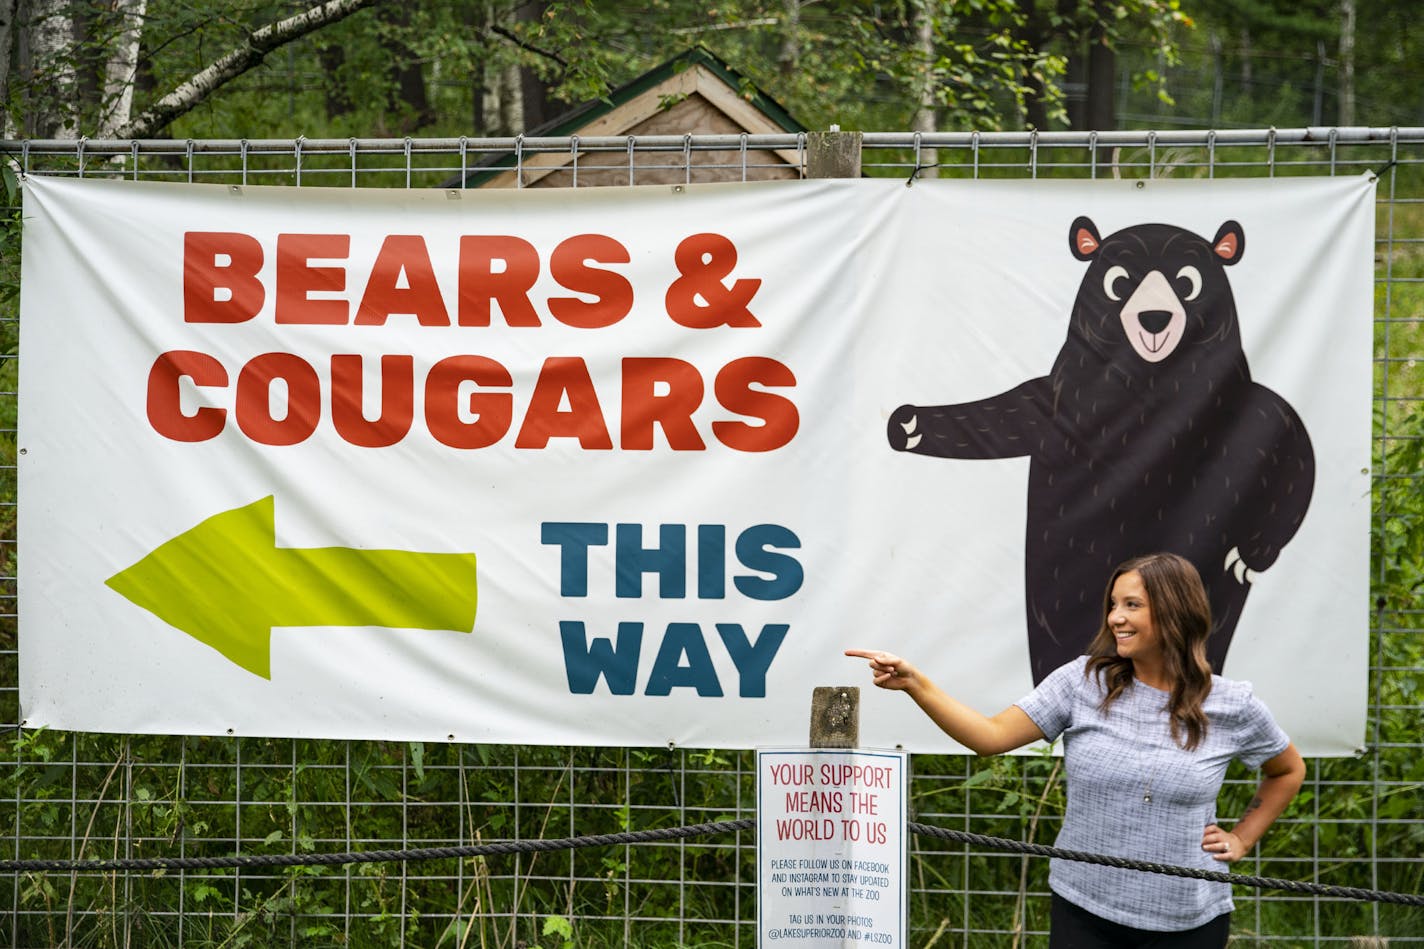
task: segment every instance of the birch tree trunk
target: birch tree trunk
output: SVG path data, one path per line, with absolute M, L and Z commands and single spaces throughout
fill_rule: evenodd
M 96 138 L 111 138 L 115 131 L 130 122 L 134 89 L 143 23 L 146 12 L 146 0 L 113 0 L 113 8 L 121 23 L 105 64 L 100 100 L 104 114 L 95 133 Z
M 912 120 L 912 130 L 916 132 L 937 132 L 937 118 L 935 104 L 935 89 L 934 68 L 935 64 L 934 25 L 929 9 L 930 0 L 924 0 L 915 10 L 916 44 L 920 74 L 918 78 L 917 107 Z M 921 176 L 931 178 L 937 177 L 938 154 L 936 149 L 921 148 L 917 161 Z
M 522 79 L 519 65 L 512 63 L 501 68 L 497 77 L 496 98 L 500 135 L 517 135 L 523 132 L 525 126 L 522 93 Z
M 29 59 L 34 75 L 43 71 L 50 97 L 27 112 L 25 133 L 36 138 L 73 138 L 77 136 L 77 117 L 74 112 L 74 105 L 77 101 L 77 80 L 73 52 L 73 21 L 68 13 L 66 0 L 32 0 L 28 35 Z

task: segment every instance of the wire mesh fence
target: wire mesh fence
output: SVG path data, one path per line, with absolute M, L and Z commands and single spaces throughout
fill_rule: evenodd
M 753 753 L 674 748 L 581 748 L 54 733 L 22 728 L 18 700 L 15 509 L 18 240 L 0 265 L 0 428 L 4 428 L 0 680 L 0 721 L 7 723 L 0 763 L 0 818 L 13 860 L 325 853 L 602 834 L 755 816 Z M 1377 174 L 1372 602 L 1358 604 L 1372 616 L 1368 733 L 1356 758 L 1310 760 L 1306 788 L 1257 852 L 1238 867 L 1249 874 L 1418 894 L 1424 875 L 1424 732 L 1420 728 L 1424 664 L 1424 408 L 1424 129 L 1355 129 L 863 135 L 863 173 L 910 178 L 1256 177 Z M 446 945 L 450 946 L 755 945 L 755 835 L 743 832 L 662 842 L 471 858 L 234 870 L 22 872 L 0 881 L 0 941 L 13 945 Z M 473 188 L 665 184 L 803 176 L 808 154 L 806 135 L 392 140 L 20 141 L 0 145 L 16 173 L 304 187 Z M 922 836 L 910 839 L 911 933 L 916 946 L 1041 945 L 1048 913 L 1046 861 Z M 912 819 L 941 827 L 1040 843 L 1053 841 L 1063 809 L 1062 773 L 1056 758 L 1035 755 L 997 759 L 916 755 L 911 793 Z M 1424 944 L 1424 912 L 1418 908 L 1238 888 L 1233 945 Z M 1228 782 L 1222 813 L 1240 813 L 1255 785 L 1251 775 L 1235 769 Z M 13 193 L 5 222 L 14 238 L 19 212 Z

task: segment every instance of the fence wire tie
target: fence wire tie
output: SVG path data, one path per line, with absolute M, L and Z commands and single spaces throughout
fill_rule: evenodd
M 916 164 L 912 169 L 906 181 L 906 187 L 911 187 L 916 180 L 921 171 L 941 167 L 942 163 L 937 162 L 926 164 Z
M 1373 173 L 1374 180 L 1377 180 L 1393 169 L 1399 163 L 1397 158 L 1393 158 L 1378 170 Z
M 95 872 L 188 870 L 341 865 L 384 862 L 413 862 L 438 859 L 458 859 L 654 842 L 754 829 L 758 821 L 748 818 L 670 828 L 564 838 L 496 841 L 485 844 L 318 854 L 237 855 L 221 857 L 135 858 L 80 860 L 0 860 L 0 874 L 31 872 Z M 1370 902 L 1424 906 L 1424 895 L 1322 884 L 1153 863 L 952 830 L 915 822 L 906 822 L 909 832 L 974 846 L 1115 868 L 1252 887 Z

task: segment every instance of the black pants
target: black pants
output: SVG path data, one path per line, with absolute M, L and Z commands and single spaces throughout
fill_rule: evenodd
M 1190 930 L 1173 932 L 1161 932 L 1137 929 L 1103 919 L 1081 908 L 1056 894 L 1052 894 L 1049 949 L 1223 949 L 1227 944 L 1230 925 L 1230 913 L 1223 914 L 1203 925 Z

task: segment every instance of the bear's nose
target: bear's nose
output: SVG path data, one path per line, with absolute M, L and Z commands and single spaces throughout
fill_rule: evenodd
M 1169 310 L 1142 310 L 1138 315 L 1138 323 L 1148 332 L 1155 335 L 1165 329 L 1169 323 L 1172 315 Z

